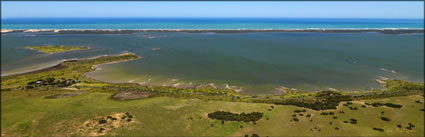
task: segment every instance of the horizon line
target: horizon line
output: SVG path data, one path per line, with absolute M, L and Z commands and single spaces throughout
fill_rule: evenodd
M 63 18 L 61 19 L 72 18 L 90 18 L 97 19 L 104 18 L 119 19 L 140 18 L 138 19 L 147 18 L 145 19 L 154 18 L 160 19 L 173 18 L 178 18 L 185 19 L 183 18 L 191 19 L 195 18 L 204 19 L 222 18 L 245 19 L 256 19 L 260 18 L 267 19 L 407 19 L 424 20 L 425 18 L 392 18 L 378 17 L 374 18 L 368 17 L 1 17 L 1 19 L 58 19 Z

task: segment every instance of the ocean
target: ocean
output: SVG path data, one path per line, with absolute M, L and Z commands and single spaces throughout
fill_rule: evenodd
M 340 29 L 347 28 L 357 29 L 362 28 L 424 28 L 424 23 L 423 19 L 342 19 L 298 18 L 10 18 L 6 19 L 2 19 L 2 29 L 299 29 L 316 28 L 327 29 L 336 28 Z
M 375 79 L 390 78 L 419 82 L 424 82 L 424 33 L 404 34 L 387 34 L 371 32 L 363 33 L 286 32 L 255 32 L 231 33 L 201 32 L 197 33 L 181 32 L 137 32 L 126 34 L 64 34 L 48 32 L 14 32 L 1 34 L 1 68 L 2 75 L 24 72 L 54 65 L 66 59 L 79 58 L 90 58 L 103 55 L 113 55 L 125 52 L 132 52 L 144 58 L 127 62 L 105 65 L 100 70 L 88 73 L 88 77 L 111 82 L 135 82 L 146 85 L 151 85 L 184 87 L 197 86 L 211 83 L 220 88 L 230 87 L 248 94 L 278 94 L 282 92 L 279 88 L 284 87 L 307 91 L 313 91 L 326 90 L 330 88 L 351 91 L 376 89 L 383 88 Z M 88 19 L 7 19 L 2 21 L 2 29 L 271 29 L 341 28 L 410 28 L 423 29 L 423 21 L 419 20 L 381 19 L 232 19 Z M 75 51 L 53 54 L 38 53 L 24 48 L 26 46 L 41 45 L 46 44 L 53 45 L 90 46 L 90 50 Z

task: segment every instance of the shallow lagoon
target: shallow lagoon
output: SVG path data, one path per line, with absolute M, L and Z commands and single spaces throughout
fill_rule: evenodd
M 228 87 L 236 89 L 242 89 L 244 93 L 257 94 L 268 94 L 282 92 L 276 89 L 281 86 L 311 91 L 331 88 L 347 90 L 367 90 L 381 87 L 375 80 L 381 77 L 395 78 L 405 80 L 423 82 L 424 68 L 424 41 L 423 34 L 410 34 L 394 35 L 375 33 L 297 33 L 273 32 L 251 33 L 210 33 L 160 32 L 145 32 L 130 34 L 91 34 L 43 35 L 47 33 L 14 33 L 2 34 L 2 75 L 35 69 L 58 63 L 64 59 L 77 58 L 88 58 L 106 54 L 117 54 L 127 51 L 135 53 L 143 58 L 138 60 L 101 66 L 100 70 L 88 74 L 88 76 L 101 80 L 119 82 L 135 82 L 147 85 L 156 85 L 189 87 L 212 83 L 218 87 Z M 28 50 L 22 47 L 42 44 L 91 46 L 90 50 L 68 52 L 53 54 L 46 54 Z M 151 50 L 158 47 L 158 50 Z

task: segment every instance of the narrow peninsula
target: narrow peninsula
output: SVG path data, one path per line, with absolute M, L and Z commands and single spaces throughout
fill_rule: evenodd
M 70 51 L 81 50 L 85 50 L 90 48 L 86 46 L 70 46 L 60 45 L 56 46 L 52 45 L 41 45 L 39 46 L 29 46 L 25 47 L 25 48 L 38 51 L 39 52 L 48 53 L 52 54 L 53 53 L 57 53 Z

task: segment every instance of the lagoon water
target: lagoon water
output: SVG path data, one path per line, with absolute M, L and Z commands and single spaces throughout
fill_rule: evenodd
M 400 34 L 396 35 L 376 33 L 346 33 L 280 32 L 221 33 L 206 32 L 202 33 L 172 32 L 141 32 L 130 34 L 58 34 L 46 32 L 30 33 L 15 32 L 2 34 L 1 49 L 1 73 L 5 75 L 33 70 L 56 64 L 64 59 L 79 58 L 89 58 L 107 54 L 111 55 L 126 52 L 132 52 L 144 58 L 127 62 L 100 66 L 102 69 L 86 74 L 90 77 L 101 80 L 116 82 L 135 82 L 147 85 L 158 85 L 184 87 L 188 87 L 211 83 L 220 88 L 230 87 L 249 94 L 269 94 L 282 93 L 277 88 L 284 87 L 310 91 L 322 90 L 330 88 L 345 90 L 369 90 L 373 88 L 383 88 L 375 80 L 383 77 L 420 82 L 424 82 L 424 34 Z M 82 45 L 91 46 L 90 50 L 75 51 L 53 54 L 40 53 L 26 49 L 23 47 L 43 44 L 58 45 Z M 7 22 L 2 25 L 2 29 L 36 29 L 51 28 L 45 26 L 57 26 L 53 29 L 73 26 L 86 29 L 87 25 L 77 25 L 70 22 L 53 25 L 40 26 L 26 23 Z M 390 22 L 384 23 L 380 22 L 378 28 L 396 27 L 417 28 L 423 28 L 423 23 L 409 23 L 395 25 Z M 343 26 L 350 23 L 335 24 L 329 23 L 333 28 L 352 28 L 357 25 Z M 304 28 L 321 26 L 314 23 L 307 23 Z M 358 26 L 372 26 L 357 22 Z M 247 22 L 261 26 L 265 26 L 254 22 Z M 158 25 L 161 29 L 165 25 Z M 114 22 L 109 25 L 114 26 Z M 96 27 L 106 27 L 101 25 Z M 201 25 L 191 28 L 197 28 Z M 155 48 L 159 50 L 151 50 Z
M 350 90 L 361 90 L 381 87 L 374 79 L 384 77 L 423 82 L 424 42 L 423 34 L 397 35 L 370 33 L 343 34 L 339 33 L 293 33 L 273 32 L 251 33 L 233 33 L 229 34 L 219 33 L 150 32 L 145 32 L 125 35 L 78 34 L 64 35 L 37 35 L 37 33 L 10 33 L 2 36 L 2 74 L 28 70 L 60 62 L 62 59 L 79 58 L 87 58 L 107 54 L 117 54 L 127 51 L 135 53 L 144 58 L 128 62 L 101 66 L 103 69 L 87 74 L 92 77 L 103 80 L 119 82 L 130 81 L 150 85 L 187 86 L 212 83 L 219 87 L 232 86 L 240 88 L 247 93 L 277 93 L 276 88 L 281 86 L 306 90 L 320 90 L 331 88 Z M 93 48 L 89 50 L 50 54 L 39 53 L 22 48 L 29 45 L 40 45 L 40 44 L 63 45 L 86 45 Z M 396 70 L 396 73 L 384 70 Z M 154 48 L 161 48 L 158 50 L 151 50 Z

